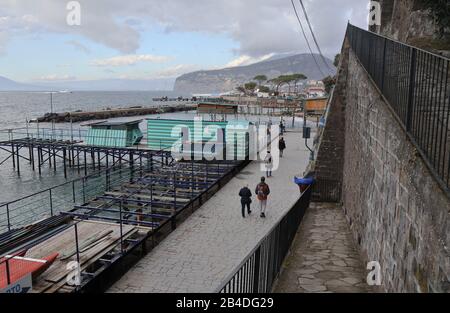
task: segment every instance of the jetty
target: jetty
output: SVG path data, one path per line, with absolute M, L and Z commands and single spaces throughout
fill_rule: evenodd
M 81 111 L 57 113 L 48 113 L 43 116 L 30 121 L 35 123 L 48 122 L 60 123 L 71 122 L 80 122 L 92 120 L 98 120 L 121 117 L 137 116 L 179 112 L 183 112 L 195 110 L 196 105 L 191 103 L 180 105 L 163 105 L 156 107 L 146 107 L 136 106 L 125 108 L 116 108 L 94 111 Z

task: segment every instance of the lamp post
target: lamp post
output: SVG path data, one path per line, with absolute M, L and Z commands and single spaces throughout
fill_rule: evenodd
M 54 121 L 53 110 L 53 93 L 57 93 L 56 92 L 50 91 L 50 103 L 51 125 L 51 139 L 53 140 L 54 133 L 55 131 Z

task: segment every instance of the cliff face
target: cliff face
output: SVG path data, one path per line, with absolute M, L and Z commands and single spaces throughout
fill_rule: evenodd
M 332 70 L 328 69 L 322 61 L 320 56 L 316 55 L 316 59 L 321 67 L 319 71 L 313 57 L 309 54 L 299 54 L 293 56 L 260 62 L 246 66 L 235 67 L 218 70 L 200 71 L 185 74 L 179 77 L 175 82 L 174 91 L 186 93 L 220 93 L 234 90 L 238 86 L 251 80 L 257 75 L 265 75 L 270 79 L 280 75 L 298 73 L 303 73 L 310 79 L 323 79 L 326 75 L 335 75 L 335 68 L 331 60 L 326 59 L 327 63 Z
M 441 34 L 432 12 L 424 0 L 380 0 L 382 12 L 381 26 L 372 26 L 371 30 L 386 36 L 414 46 L 450 57 L 450 28 L 446 29 L 444 34 Z

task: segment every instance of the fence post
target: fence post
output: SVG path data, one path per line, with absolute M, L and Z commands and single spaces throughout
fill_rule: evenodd
M 406 125 L 406 129 L 409 133 L 411 129 L 412 115 L 413 107 L 413 103 L 415 87 L 415 83 L 416 61 L 416 49 L 415 49 L 411 47 L 410 70 L 409 86 L 408 101 L 407 108 Z
M 75 181 L 72 181 L 72 187 L 73 199 L 73 203 L 76 203 L 76 199 L 75 188 Z
M 53 208 L 52 193 L 52 189 L 49 189 L 50 206 L 50 211 L 52 218 L 53 216 Z
M 176 219 L 177 205 L 176 188 L 176 172 L 174 172 L 173 177 L 173 184 L 174 202 L 174 207 L 173 211 L 174 213 L 172 217 L 171 218 L 171 224 L 172 230 L 175 230 L 176 228 Z
M 383 49 L 382 65 L 381 80 L 381 84 L 380 89 L 383 94 L 384 92 L 384 88 L 385 74 L 386 56 L 386 50 L 387 40 L 388 39 L 384 38 Z
M 6 269 L 7 285 L 10 285 L 11 284 L 10 273 L 10 267 L 9 262 L 10 258 L 6 258 L 6 263 L 5 261 Z
M 78 232 L 77 223 L 74 224 L 75 234 L 76 251 L 77 263 L 78 267 L 81 268 L 80 261 L 79 243 L 78 236 Z
M 7 217 L 8 231 L 12 230 L 11 229 L 10 214 L 9 208 L 9 204 L 6 205 Z
M 120 216 L 120 237 L 121 253 L 123 254 L 124 249 L 123 248 L 123 227 L 122 214 L 123 200 L 120 200 L 120 208 L 119 212 Z
M 86 202 L 85 186 L 86 179 L 87 178 L 83 177 L 82 184 L 83 200 L 83 204 L 87 203 Z
M 254 275 L 253 280 L 254 278 L 253 284 L 253 288 L 252 293 L 259 293 L 259 281 L 260 265 L 260 261 L 261 245 L 255 252 L 255 258 Z

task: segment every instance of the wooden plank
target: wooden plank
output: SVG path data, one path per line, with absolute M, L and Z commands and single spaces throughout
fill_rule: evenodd
M 117 225 L 110 225 L 98 223 L 94 221 L 83 221 L 78 223 L 78 231 L 79 243 L 90 238 L 100 231 L 113 230 L 111 237 L 91 249 L 80 255 L 80 261 L 82 264 L 86 262 L 99 251 L 103 251 L 105 247 L 119 240 L 120 238 L 120 227 Z M 61 253 L 69 249 L 76 249 L 74 228 L 72 227 L 56 235 L 44 242 L 29 250 L 26 256 L 37 258 L 41 258 L 55 252 Z M 66 268 L 68 262 L 76 260 L 76 255 L 64 261 L 59 258 L 54 263 L 46 272 L 42 274 L 40 278 L 52 282 L 56 282 L 67 275 L 68 271 Z M 124 224 L 123 227 L 123 233 L 127 234 L 136 229 L 132 226 Z

